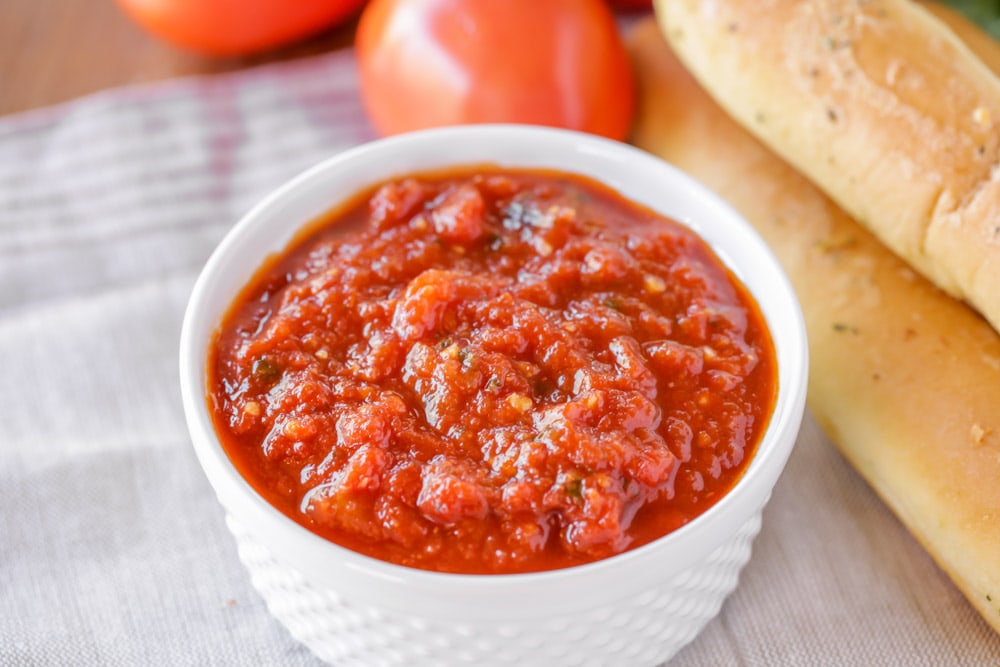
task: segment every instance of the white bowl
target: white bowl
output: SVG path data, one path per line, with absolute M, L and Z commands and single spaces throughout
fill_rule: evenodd
M 262 201 L 233 228 L 208 261 L 192 293 L 181 335 L 180 364 L 184 409 L 197 456 L 225 510 L 243 562 L 272 614 L 320 658 L 341 665 L 488 664 L 492 665 L 653 664 L 666 660 L 692 639 L 717 612 L 735 586 L 761 522 L 761 512 L 793 446 L 803 413 L 807 368 L 807 349 L 802 316 L 790 285 L 764 242 L 732 208 L 691 178 L 649 154 L 623 144 L 573 132 L 522 126 L 474 126 L 431 130 L 378 141 L 342 153 L 300 175 Z M 508 575 L 455 575 L 411 569 L 376 560 L 336 545 L 306 530 L 269 505 L 237 472 L 216 437 L 206 403 L 206 357 L 210 339 L 228 306 L 268 255 L 281 250 L 300 227 L 366 186 L 401 174 L 450 166 L 485 163 L 526 168 L 551 168 L 590 176 L 696 230 L 755 296 L 773 336 L 778 362 L 778 402 L 757 452 L 741 480 L 721 501 L 691 523 L 643 547 L 591 564 L 549 572 Z

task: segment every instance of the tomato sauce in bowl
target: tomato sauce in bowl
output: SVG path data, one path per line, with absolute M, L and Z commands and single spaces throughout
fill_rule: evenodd
M 396 179 L 366 192 L 318 223 L 259 271 L 226 315 L 209 351 L 209 404 L 215 429 L 230 459 L 256 491 L 287 516 L 338 545 L 393 563 L 447 573 L 508 573 L 550 570 L 591 562 L 647 543 L 693 520 L 720 499 L 741 478 L 768 424 L 777 393 L 775 350 L 761 314 L 748 292 L 694 232 L 584 177 L 556 172 L 477 168 Z

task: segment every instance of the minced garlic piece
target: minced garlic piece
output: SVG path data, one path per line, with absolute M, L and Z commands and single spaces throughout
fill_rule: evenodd
M 537 237 L 534 242 L 534 246 L 539 256 L 547 257 L 553 253 L 553 246 L 545 240 Z
M 533 407 L 533 402 L 531 398 L 523 394 L 517 393 L 512 393 L 507 398 L 507 403 L 516 410 L 520 412 L 526 412 Z
M 666 284 L 664 280 L 658 276 L 647 274 L 644 278 L 644 288 L 647 292 L 655 294 L 661 293 L 666 290 Z

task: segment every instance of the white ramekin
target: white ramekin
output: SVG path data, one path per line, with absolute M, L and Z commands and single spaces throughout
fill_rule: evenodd
M 793 291 L 770 251 L 746 221 L 722 200 L 688 176 L 651 155 L 624 144 L 567 131 L 523 126 L 470 126 L 425 131 L 378 141 L 336 155 L 278 189 L 242 218 L 214 252 L 194 286 L 181 335 L 180 370 L 184 408 L 196 454 L 227 515 L 242 560 L 272 614 L 319 657 L 336 665 L 645 665 L 664 661 L 697 635 L 734 588 L 760 526 L 761 512 L 796 440 L 803 411 L 806 386 L 807 350 L 803 321 Z M 772 334 L 777 353 L 779 389 L 776 408 L 760 447 L 742 479 L 720 502 L 690 524 L 648 545 L 596 563 L 544 573 L 482 576 L 432 573 L 381 562 L 330 543 L 289 520 L 257 494 L 232 466 L 215 435 L 206 403 L 206 356 L 210 338 L 227 307 L 267 256 L 282 249 L 300 227 L 368 185 L 409 172 L 472 164 L 556 169 L 590 176 L 696 230 L 756 297 Z

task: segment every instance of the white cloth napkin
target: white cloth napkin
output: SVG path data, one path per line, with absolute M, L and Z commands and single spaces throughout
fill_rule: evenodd
M 0 119 L 0 665 L 315 665 L 319 663 L 270 617 L 239 563 L 220 510 L 190 448 L 180 405 L 176 359 L 181 314 L 197 271 L 226 230 L 248 207 L 279 183 L 334 152 L 373 138 L 358 101 L 352 54 L 340 53 L 233 74 L 112 91 L 40 112 Z M 809 420 L 765 514 L 764 526 L 740 586 L 705 632 L 671 663 L 686 666 L 765 665 L 986 665 L 1000 661 L 1000 640 Z

